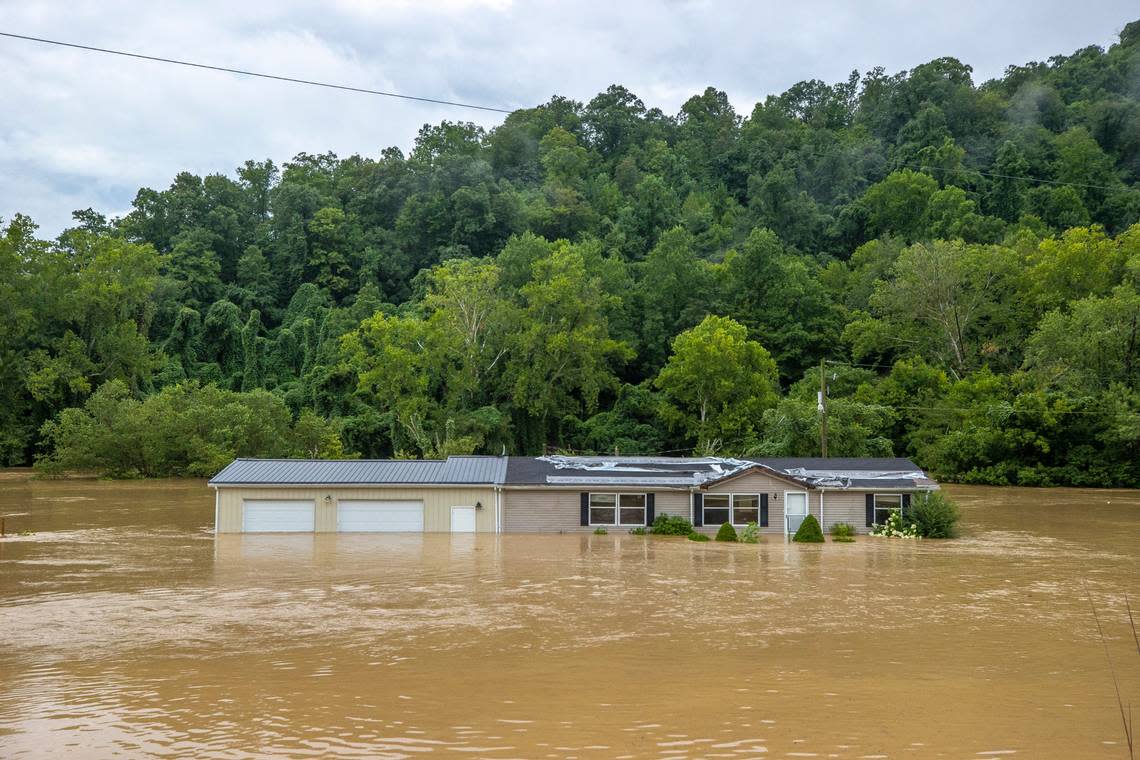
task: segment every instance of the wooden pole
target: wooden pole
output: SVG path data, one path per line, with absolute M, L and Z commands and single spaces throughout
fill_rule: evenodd
M 820 415 L 820 435 L 821 457 L 827 458 L 828 421 L 827 416 L 827 395 L 825 365 L 825 360 L 821 358 L 820 367 L 820 386 L 818 408 Z

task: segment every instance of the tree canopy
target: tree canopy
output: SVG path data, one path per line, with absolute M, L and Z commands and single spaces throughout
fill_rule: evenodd
M 165 189 L 140 188 L 129 213 L 111 220 L 87 208 L 54 240 L 40 239 L 33 221 L 19 214 L 0 224 L 0 464 L 87 469 L 122 475 L 205 474 L 229 456 L 327 454 L 373 457 L 545 451 L 805 455 L 817 453 L 819 421 L 815 398 L 822 359 L 830 395 L 830 454 L 910 456 L 941 477 L 992 483 L 1140 485 L 1140 104 L 1135 86 L 1140 50 L 1137 21 L 1113 44 L 1010 67 L 1002 77 L 978 84 L 966 63 L 943 57 L 894 74 L 877 68 L 833 84 L 806 80 L 738 114 L 725 93 L 708 87 L 670 116 L 617 84 L 584 103 L 561 97 L 511 114 L 491 130 L 456 120 L 422 127 L 408 156 L 393 147 L 371 156 L 302 153 L 283 165 L 251 159 L 229 176 L 179 173 Z

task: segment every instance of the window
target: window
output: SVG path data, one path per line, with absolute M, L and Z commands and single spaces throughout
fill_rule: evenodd
M 612 525 L 616 524 L 615 516 L 616 514 L 616 494 L 599 494 L 591 493 L 590 498 L 589 521 L 591 525 Z
M 627 526 L 644 526 L 646 522 L 646 496 L 642 494 L 621 494 L 619 498 L 620 510 L 619 509 L 620 525 Z
M 730 521 L 731 503 L 731 496 L 727 494 L 709 494 L 704 496 L 703 505 L 703 512 L 704 524 L 708 526 L 718 525 Z
M 708 526 L 718 525 L 726 522 L 730 522 L 735 525 L 745 525 L 751 522 L 759 523 L 760 519 L 759 510 L 760 497 L 756 494 L 706 494 L 703 500 L 703 512 L 704 524 Z
M 808 496 L 806 492 L 792 492 L 786 491 L 784 495 L 785 501 L 785 514 L 793 516 L 798 516 L 805 517 L 808 513 Z
M 889 516 L 892 512 L 899 512 L 901 515 L 902 497 L 900 494 L 874 494 L 874 522 L 881 525 L 886 523 Z
M 754 522 L 759 524 L 759 496 L 754 494 L 734 494 L 732 498 L 733 518 L 732 522 L 737 525 L 744 525 Z
M 644 526 L 646 522 L 646 494 L 639 494 L 589 493 L 589 519 L 590 525 L 614 526 Z

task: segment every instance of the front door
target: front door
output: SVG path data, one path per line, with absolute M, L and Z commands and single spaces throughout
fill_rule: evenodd
M 476 511 L 475 507 L 465 506 L 456 506 L 451 508 L 451 533 L 472 533 L 476 532 Z
M 786 532 L 793 535 L 799 528 L 808 513 L 808 497 L 806 492 L 785 492 L 785 514 Z

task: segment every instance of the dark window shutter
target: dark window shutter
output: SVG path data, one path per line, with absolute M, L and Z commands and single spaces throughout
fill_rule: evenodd
M 901 506 L 900 517 L 905 517 L 910 508 L 911 504 L 911 494 L 903 494 L 901 500 Z
M 871 527 L 874 522 L 874 494 L 868 493 L 866 496 L 866 526 Z
M 693 498 L 693 507 L 692 522 L 695 527 L 703 527 L 703 494 L 699 493 L 694 493 Z
M 589 493 L 584 492 L 580 494 L 580 524 L 583 526 L 589 526 Z
M 759 527 L 768 527 L 769 523 L 769 515 L 768 494 L 764 493 L 759 496 L 760 503 L 759 510 Z
M 655 516 L 655 496 L 652 492 L 646 495 L 646 524 L 650 525 L 654 522 Z

